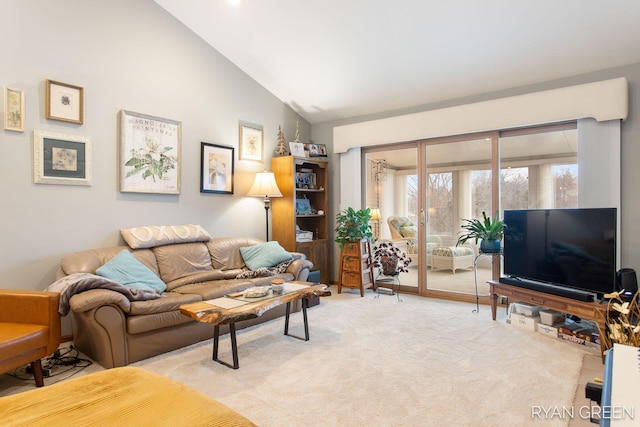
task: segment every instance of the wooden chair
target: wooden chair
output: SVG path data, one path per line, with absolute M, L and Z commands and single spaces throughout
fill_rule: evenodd
M 0 289 L 0 374 L 27 364 L 31 364 L 37 388 L 44 385 L 41 359 L 53 353 L 59 346 L 61 339 L 61 317 L 58 311 L 60 294 L 51 292 L 27 290 L 16 290 Z

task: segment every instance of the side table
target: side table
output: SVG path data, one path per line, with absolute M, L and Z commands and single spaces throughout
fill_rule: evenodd
M 478 287 L 477 270 L 477 266 L 478 260 L 484 257 L 488 257 L 491 259 L 492 267 L 496 257 L 503 258 L 503 251 L 497 252 L 486 252 L 480 251 L 475 257 L 473 266 L 474 270 L 475 289 L 476 303 L 476 309 L 471 312 L 479 313 L 479 296 Z

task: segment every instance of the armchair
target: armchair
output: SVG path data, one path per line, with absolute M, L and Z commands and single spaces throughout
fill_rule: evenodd
M 59 346 L 61 339 L 61 317 L 58 311 L 60 293 L 26 290 L 16 290 L 0 289 L 0 374 L 30 363 L 32 368 L 37 388 L 44 385 L 41 359 L 53 353 Z
M 401 241 L 399 240 L 406 241 L 407 253 L 414 261 L 417 260 L 417 245 L 418 231 L 416 226 L 408 217 L 402 216 L 390 216 L 387 220 L 391 235 L 392 241 Z M 433 249 L 442 245 L 442 239 L 436 235 L 429 235 L 427 239 L 427 266 L 431 266 L 431 256 Z

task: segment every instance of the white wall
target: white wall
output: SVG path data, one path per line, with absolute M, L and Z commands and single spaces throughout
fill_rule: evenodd
M 24 133 L 0 130 L 0 213 L 0 238 L 2 250 L 0 258 L 0 286 L 4 288 L 43 289 L 52 282 L 60 259 L 66 254 L 83 249 L 120 244 L 119 229 L 138 225 L 200 224 L 214 236 L 240 235 L 264 238 L 265 229 L 262 199 L 245 197 L 255 173 L 269 168 L 279 124 L 288 140 L 293 140 L 296 120 L 300 120 L 301 141 L 309 140 L 310 125 L 279 100 L 196 36 L 151 0 L 22 0 L 0 2 L 3 40 L 0 58 L 0 85 L 25 90 L 26 128 Z M 182 121 L 182 191 L 180 195 L 119 193 L 117 114 L 120 109 Z M 93 186 L 85 187 L 34 184 L 32 177 L 32 133 L 33 129 L 92 138 L 93 148 Z M 204 194 L 199 192 L 200 141 L 235 147 L 235 195 Z M 45 119 L 44 100 L 46 78 L 84 87 L 85 96 L 84 125 L 75 125 Z M 265 164 L 238 160 L 238 127 L 240 120 L 263 125 L 265 138 Z

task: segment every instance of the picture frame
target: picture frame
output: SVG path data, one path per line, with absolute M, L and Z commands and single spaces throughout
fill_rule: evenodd
M 327 152 L 326 145 L 324 144 L 317 144 L 318 150 L 318 157 L 327 157 Z
M 306 198 L 297 198 L 296 201 L 296 215 L 308 215 L 312 214 L 312 208 L 311 210 L 310 200 Z
M 316 174 L 311 172 L 296 172 L 296 188 L 303 189 L 316 189 Z
M 289 142 L 290 149 L 291 153 L 292 156 L 299 157 L 306 157 L 304 145 L 304 143 L 296 142 Z
M 7 130 L 19 132 L 24 132 L 24 120 L 25 116 L 24 95 L 24 91 L 17 89 L 6 87 L 4 87 L 4 106 L 3 113 L 4 111 L 3 124 L 4 130 Z
M 201 159 L 200 182 L 200 193 L 207 193 L 233 194 L 234 188 L 233 184 L 234 174 L 234 147 L 225 146 L 201 142 Z
M 121 110 L 119 113 L 120 131 L 119 137 L 120 141 L 119 161 L 120 191 L 125 192 L 165 194 L 180 194 L 181 188 L 181 148 L 182 126 L 181 122 L 144 114 Z
M 309 145 L 308 143 L 309 151 L 309 157 L 319 157 L 320 155 L 318 144 L 314 144 L 310 143 Z
M 239 160 L 245 160 L 263 162 L 264 142 L 264 133 L 263 129 L 242 124 L 239 127 Z
M 79 124 L 83 124 L 83 103 L 84 91 L 82 87 L 51 80 L 46 80 L 46 92 L 45 103 L 46 119 L 55 120 L 71 123 Z
M 33 181 L 37 184 L 92 186 L 92 151 L 91 140 L 87 137 L 62 134 L 33 130 Z

